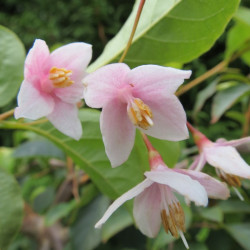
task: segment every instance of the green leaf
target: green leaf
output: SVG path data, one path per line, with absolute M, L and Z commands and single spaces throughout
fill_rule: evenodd
M 250 213 L 250 204 L 248 204 L 239 200 L 234 200 L 230 199 L 225 201 L 220 201 L 218 205 L 224 213 Z
M 236 12 L 235 15 L 235 19 L 237 19 L 237 20 L 249 25 L 250 27 L 250 9 L 242 6 L 240 6 Z
M 205 103 L 207 99 L 209 99 L 216 91 L 216 86 L 219 80 L 220 79 L 215 79 L 215 80 L 208 85 L 208 86 L 198 93 L 194 107 L 193 114 L 194 118 L 195 117 L 197 113 L 201 110 Z
M 133 67 L 143 64 L 154 64 L 165 65 L 171 63 L 186 63 L 196 58 L 211 48 L 215 41 L 223 32 L 227 24 L 236 10 L 240 0 L 219 0 L 202 1 L 192 0 L 156 0 L 154 1 L 146 1 L 142 13 L 134 38 L 133 43 L 129 50 L 124 62 Z M 102 66 L 111 62 L 118 60 L 128 41 L 140 0 L 137 0 L 132 12 L 128 19 L 118 34 L 108 43 L 100 57 L 89 67 L 89 71 L 93 71 Z
M 0 107 L 5 105 L 11 101 L 16 95 L 19 87 L 22 81 L 23 75 L 23 71 L 25 56 L 25 51 L 24 47 L 22 43 L 16 35 L 15 33 L 4 27 L 0 25 L 0 59 L 1 57 L 0 66 Z
M 227 110 L 232 106 L 234 105 L 237 100 L 250 91 L 250 85 L 241 83 L 242 84 L 237 84 L 237 85 L 218 92 L 215 96 L 213 100 L 212 107 L 212 113 L 211 111 L 212 118 L 211 123 L 213 123 L 217 122 L 224 113 Z
M 46 140 L 35 140 L 31 141 L 25 142 L 18 146 L 14 152 L 13 155 L 14 158 L 34 157 L 36 156 L 47 157 L 53 157 L 61 159 L 65 159 L 65 157 L 62 151 L 52 143 L 50 141 Z
M 211 221 L 218 222 L 222 222 L 223 220 L 223 213 L 220 207 L 214 206 L 216 207 L 208 208 L 203 208 L 198 211 L 200 211 L 200 215 L 205 219 L 207 219 Z
M 47 226 L 51 226 L 52 225 L 58 220 L 66 216 L 75 208 L 76 204 L 75 200 L 70 201 L 72 202 L 65 203 L 61 203 L 51 208 L 48 212 L 45 217 L 45 223 Z
M 109 219 L 103 226 L 102 229 L 102 241 L 105 242 L 106 242 L 112 237 L 127 227 L 133 224 L 133 218 L 132 218 L 130 213 L 123 207 L 120 207 Z
M 244 249 L 249 250 L 250 250 L 250 243 L 249 239 L 250 233 L 250 223 L 246 223 L 242 224 L 239 224 L 225 225 L 225 228 L 229 233 Z
M 109 204 L 109 200 L 105 197 L 103 196 L 99 196 L 91 203 L 85 208 L 81 210 L 75 224 L 73 226 L 71 232 L 71 237 L 72 245 L 73 249 L 78 250 L 90 250 L 95 249 L 95 248 L 101 241 L 101 230 L 99 229 L 95 229 L 94 226 L 96 223 L 102 216 L 107 208 Z
M 0 195 L 1 199 L 0 204 L 0 249 L 5 250 L 7 247 L 18 232 L 22 222 L 23 212 L 23 202 L 19 186 L 13 177 L 0 168 Z
M 0 168 L 2 168 L 8 171 L 9 173 L 13 173 L 14 172 L 15 162 L 16 164 L 15 158 L 14 160 L 12 156 L 13 152 L 13 148 L 4 147 L 0 147 Z
M 233 28 L 232 27 L 228 33 L 226 44 L 225 58 L 229 58 L 234 53 L 244 48 L 250 48 L 250 24 L 245 22 L 239 21 L 237 21 Z M 245 62 L 246 63 L 250 66 L 250 52 L 248 49 L 241 57 Z
M 122 165 L 116 168 L 111 168 L 110 163 L 106 155 L 100 131 L 99 121 L 100 113 L 99 111 L 91 109 L 84 109 L 79 112 L 83 127 L 83 134 L 80 141 L 76 141 L 68 137 L 63 135 L 53 127 L 49 122 L 42 125 L 33 126 L 26 125 L 22 123 L 10 122 L 5 121 L 0 123 L 0 128 L 17 129 L 29 130 L 37 133 L 45 137 L 55 143 L 60 148 L 66 152 L 75 162 L 78 165 L 89 175 L 91 179 L 101 192 L 113 199 L 117 199 L 116 198 L 136 185 L 144 179 L 144 172 L 149 169 L 148 154 L 145 146 L 142 140 L 140 133 L 137 133 L 134 147 L 128 160 Z M 179 156 L 178 142 L 171 142 L 158 140 L 157 144 L 157 148 L 161 148 L 171 165 L 175 164 Z M 172 147 L 177 150 L 171 150 L 171 153 L 168 153 L 168 149 Z

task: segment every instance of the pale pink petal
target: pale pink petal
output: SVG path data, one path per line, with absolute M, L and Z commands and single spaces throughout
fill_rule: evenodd
M 136 186 L 125 193 L 113 202 L 109 207 L 101 219 L 96 223 L 95 228 L 100 228 L 117 209 L 123 204 L 127 201 L 135 197 L 145 190 L 145 189 L 151 185 L 152 185 L 153 182 L 147 179 L 145 179 L 145 180 L 137 185 Z
M 55 103 L 55 106 L 53 112 L 48 116 L 47 117 L 52 124 L 61 132 L 66 135 L 73 138 L 73 139 L 78 140 L 81 138 L 82 132 L 82 128 L 81 123 L 78 117 L 78 109 L 75 104 L 70 104 L 63 102 L 58 99 L 57 99 Z
M 140 194 L 135 198 L 134 202 L 133 213 L 135 220 L 136 223 L 140 231 L 145 235 L 149 237 L 156 237 L 160 229 L 161 223 L 160 208 L 161 210 L 161 196 L 158 184 L 152 184 L 151 186 L 146 189 Z
M 196 171 L 188 170 L 181 170 L 178 169 L 174 170 L 180 173 L 185 174 L 189 176 L 193 179 L 199 181 L 200 184 L 205 188 L 208 195 L 208 197 L 216 199 L 221 199 L 225 200 L 226 199 L 230 196 L 230 192 L 227 186 L 224 182 L 221 182 L 210 176 L 204 173 Z
M 184 79 L 188 79 L 192 72 L 189 70 L 182 70 L 166 67 L 155 65 L 145 65 L 134 68 L 131 71 L 128 75 L 128 79 L 130 83 L 134 85 L 133 93 L 140 98 L 141 97 L 146 98 L 150 98 L 159 94 L 167 95 L 174 94 L 177 89 L 184 81 Z
M 130 69 L 126 64 L 120 63 L 114 63 L 116 64 L 111 64 L 104 66 L 92 73 L 85 77 L 83 81 L 84 82 L 85 90 L 84 97 L 86 102 L 88 106 L 95 108 L 100 108 L 104 106 L 108 102 L 117 96 L 117 90 L 124 85 L 126 86 L 128 83 L 126 77 Z
M 50 68 L 54 66 L 58 68 L 65 68 L 68 70 L 72 70 L 72 74 L 70 78 L 76 83 L 80 83 L 83 78 L 86 74 L 85 70 L 91 59 L 92 55 L 92 46 L 89 44 L 81 42 L 75 42 L 61 47 L 52 52 L 50 56 L 50 64 L 48 65 Z
M 100 123 L 101 130 L 105 147 L 106 153 L 111 163 L 112 167 L 115 167 L 120 165 L 127 160 L 132 149 L 134 144 L 135 132 L 135 128 L 132 124 L 128 117 L 127 112 L 127 105 L 118 101 L 114 100 L 104 106 L 101 114 Z
M 200 155 L 197 155 L 192 163 L 189 168 L 190 170 L 194 170 L 197 166 L 200 161 L 201 158 Z
M 199 158 L 198 156 L 199 160 L 196 165 L 195 169 L 193 169 L 190 167 L 189 169 L 191 170 L 200 171 L 202 170 L 206 163 L 206 161 L 204 153 L 202 153 L 204 152 L 200 153 Z
M 221 146 L 230 146 L 235 147 L 249 143 L 250 143 L 250 136 L 248 137 L 247 137 L 239 139 L 228 141 L 220 139 L 216 141 L 216 145 Z
M 24 80 L 22 83 L 19 93 L 17 98 L 18 106 L 15 110 L 14 114 L 16 119 L 21 118 L 21 117 L 30 119 L 34 120 L 46 116 L 52 112 L 54 107 L 54 102 L 53 98 L 49 95 L 45 93 L 43 93 L 39 91 L 30 83 Z
M 35 80 L 36 81 L 44 75 L 42 74 L 46 74 L 44 66 L 45 66 L 47 61 L 49 57 L 49 50 L 47 45 L 45 41 L 38 39 L 36 39 L 33 46 L 30 50 L 27 56 L 25 61 L 24 76 L 25 80 L 30 81 L 33 85 Z
M 236 150 L 236 149 L 230 146 L 214 146 L 212 147 L 205 147 L 203 148 L 207 162 L 211 165 L 222 170 L 227 173 L 230 174 L 245 178 L 250 178 L 250 167 L 242 158 Z
M 141 129 L 143 132 L 153 137 L 165 140 L 176 141 L 187 139 L 189 136 L 188 130 L 186 124 L 186 115 L 183 107 L 177 97 L 173 95 L 166 98 L 160 98 L 153 99 L 145 103 L 151 108 L 153 116 L 152 120 L 153 120 L 154 125 L 147 130 Z
M 75 84 L 74 82 L 74 84 L 66 88 L 58 88 L 54 89 L 53 93 L 59 98 L 63 101 L 65 102 L 74 104 L 78 102 L 83 98 L 83 94 L 84 88 L 83 84 Z
M 206 206 L 208 202 L 208 199 L 207 194 L 205 189 L 198 181 L 194 180 L 188 176 L 167 168 L 166 167 L 164 171 L 154 171 L 146 172 L 145 175 L 147 178 L 155 182 L 169 186 L 177 192 L 184 196 L 189 200 L 194 201 L 196 205 L 201 205 Z

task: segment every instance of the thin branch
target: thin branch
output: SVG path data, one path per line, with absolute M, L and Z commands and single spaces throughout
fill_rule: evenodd
M 137 13 L 134 24 L 132 30 L 131 34 L 126 47 L 119 61 L 119 63 L 123 62 L 124 59 L 130 47 L 136 30 L 137 26 L 138 25 L 142 10 L 146 0 L 141 0 L 139 5 Z
M 9 117 L 13 115 L 14 113 L 14 109 L 13 109 L 11 110 L 10 110 L 4 113 L 0 114 L 0 121 L 3 120 L 4 120 Z

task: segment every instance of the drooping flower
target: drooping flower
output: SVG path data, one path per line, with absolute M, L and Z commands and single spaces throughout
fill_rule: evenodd
M 126 161 L 133 147 L 136 127 L 148 135 L 161 139 L 175 141 L 186 139 L 188 135 L 185 112 L 180 102 L 174 94 L 178 87 L 182 84 L 184 80 L 190 77 L 191 71 L 187 71 L 154 65 L 146 65 L 137 67 L 131 70 L 125 63 L 114 63 L 103 67 L 90 74 L 84 79 L 85 91 L 84 97 L 87 105 L 93 108 L 102 108 L 100 125 L 106 152 L 112 166 L 114 167 L 119 165 Z
M 191 132 L 198 147 L 200 154 L 196 158 L 190 167 L 190 169 L 194 169 L 198 171 L 202 170 L 206 162 L 212 166 L 216 168 L 216 172 L 219 177 L 226 182 L 231 186 L 236 187 L 241 187 L 241 182 L 239 177 L 244 178 L 250 179 L 250 167 L 243 159 L 240 155 L 235 148 L 236 147 L 244 144 L 250 142 L 250 137 L 229 141 L 223 140 L 219 140 L 215 142 L 210 141 L 207 137 L 188 123 L 188 126 Z M 242 198 L 239 193 L 235 189 L 236 193 Z
M 91 59 L 92 53 L 92 49 L 91 45 L 81 42 L 72 43 L 61 47 L 50 53 L 47 45 L 44 40 L 36 39 L 32 48 L 29 52 L 25 60 L 24 77 L 18 96 L 18 106 L 15 110 L 15 118 L 17 119 L 22 117 L 34 120 L 46 116 L 51 123 L 61 132 L 77 140 L 80 139 L 82 133 L 82 129 L 78 114 L 77 104 L 83 97 L 83 89 L 84 87 L 81 81 L 86 74 L 85 69 Z
M 179 234 L 188 249 L 188 245 L 184 236 L 183 232 L 185 232 L 185 217 L 181 206 L 174 193 L 174 191 L 184 196 L 189 201 L 194 201 L 196 205 L 206 206 L 208 202 L 208 197 L 219 199 L 227 199 L 229 196 L 229 192 L 225 184 L 220 182 L 206 174 L 190 170 L 170 169 L 165 165 L 160 155 L 151 145 L 149 151 L 151 171 L 145 172 L 146 179 L 114 201 L 105 213 L 103 217 L 96 223 L 95 227 L 100 228 L 112 214 L 117 209 L 124 203 L 130 199 L 135 198 L 134 201 L 133 213 L 135 221 L 140 231 L 148 237 L 156 237 L 162 224 L 166 232 L 170 232 L 174 237 L 178 237 Z

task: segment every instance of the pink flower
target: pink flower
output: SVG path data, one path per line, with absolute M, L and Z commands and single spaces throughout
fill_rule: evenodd
M 187 200 L 194 201 L 196 205 L 206 206 L 208 202 L 208 196 L 217 199 L 227 199 L 229 196 L 229 192 L 225 184 L 220 182 L 204 173 L 188 170 L 167 169 L 166 165 L 159 165 L 150 171 L 145 173 L 146 179 L 142 182 L 115 200 L 95 226 L 96 228 L 100 228 L 118 207 L 127 201 L 135 197 L 134 204 L 133 213 L 135 221 L 140 231 L 148 237 L 155 237 L 159 232 L 161 224 L 162 223 L 166 232 L 170 231 L 173 236 L 177 238 L 179 233 L 187 247 L 187 245 L 183 233 L 185 230 L 184 221 L 185 223 L 184 213 L 177 198 L 175 197 L 174 192 L 176 192 L 184 196 Z
M 184 80 L 190 77 L 192 71 L 186 71 L 154 65 L 146 65 L 137 67 L 131 70 L 126 64 L 120 63 L 115 63 L 103 67 L 88 76 L 83 80 L 86 87 L 84 96 L 87 105 L 93 108 L 102 108 L 100 125 L 106 152 L 112 166 L 114 167 L 119 165 L 126 161 L 133 147 L 136 127 L 145 133 L 149 135 L 160 139 L 176 141 L 182 140 L 188 138 L 188 132 L 186 126 L 186 115 L 180 102 L 174 94 L 177 88 L 182 84 Z
M 230 185 L 236 187 L 240 187 L 241 183 L 238 177 L 246 178 L 250 179 L 250 167 L 242 158 L 235 148 L 240 145 L 250 142 L 250 137 L 229 141 L 223 140 L 219 140 L 215 143 L 211 141 L 204 135 L 199 131 L 193 127 L 189 123 L 188 126 L 193 135 L 195 141 L 199 149 L 200 153 L 190 167 L 190 169 L 194 169 L 200 171 L 204 166 L 207 163 L 216 168 L 217 174 L 225 181 Z
M 45 41 L 37 39 L 28 54 L 25 62 L 24 77 L 18 96 L 18 106 L 15 110 L 15 118 L 17 119 L 22 117 L 34 120 L 46 116 L 51 123 L 61 132 L 77 140 L 80 139 L 82 133 L 82 129 L 78 114 L 77 103 L 83 98 L 83 89 L 84 87 L 81 81 L 86 74 L 84 70 L 91 59 L 92 51 L 91 45 L 84 43 L 72 43 L 61 47 L 50 53 Z
M 142 233 L 149 237 L 155 237 L 158 233 L 162 223 L 166 232 L 170 232 L 174 237 L 178 237 L 180 235 L 186 247 L 189 248 L 182 232 L 185 232 L 185 222 L 184 213 L 179 202 L 173 193 L 176 192 L 184 196 L 189 201 L 194 201 L 196 205 L 206 206 L 208 202 L 208 197 L 219 199 L 227 199 L 229 196 L 229 191 L 224 183 L 222 183 L 204 173 L 194 171 L 190 170 L 170 169 L 166 166 L 158 152 L 150 145 L 148 140 L 147 144 L 149 151 L 151 171 L 145 172 L 146 179 L 142 182 L 115 200 L 95 226 L 96 228 L 100 228 L 112 214 L 115 210 L 128 200 L 135 198 L 133 212 L 136 224 Z

